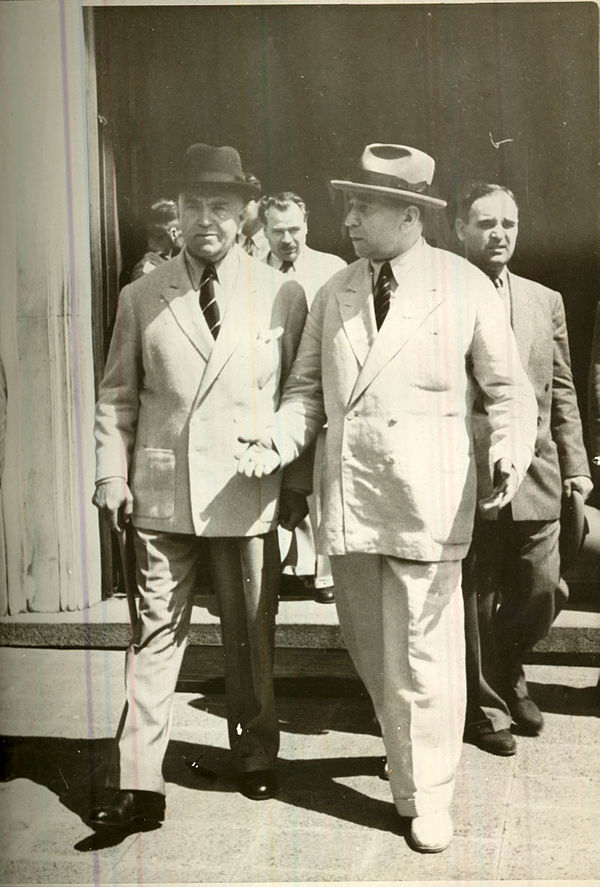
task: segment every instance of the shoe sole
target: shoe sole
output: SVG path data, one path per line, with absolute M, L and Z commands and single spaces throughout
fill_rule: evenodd
M 475 743 L 476 747 L 485 752 L 492 755 L 497 756 L 505 757 L 514 756 L 517 752 L 517 748 L 509 750 L 503 750 L 495 749 L 493 750 L 482 745 Z
M 85 820 L 87 824 L 96 831 L 108 832 L 129 831 L 138 827 L 153 828 L 159 827 L 164 821 L 164 814 L 161 818 L 155 817 L 150 817 L 139 815 L 126 822 L 118 824 L 90 819 Z
M 450 845 L 451 841 L 446 844 L 442 846 L 430 847 L 425 847 L 418 844 L 411 838 L 409 841 L 409 845 L 416 851 L 425 854 L 434 854 L 442 852 L 446 850 Z

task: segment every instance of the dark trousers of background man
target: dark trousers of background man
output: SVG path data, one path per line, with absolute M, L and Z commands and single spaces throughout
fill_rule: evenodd
M 463 588 L 465 607 L 467 682 L 467 725 L 488 720 L 494 731 L 510 728 L 511 718 L 509 703 L 528 696 L 522 663 L 537 642 L 546 636 L 564 600 L 566 589 L 560 582 L 559 521 L 513 521 L 510 504 L 499 513 L 497 521 L 476 518 L 472 545 L 463 566 Z

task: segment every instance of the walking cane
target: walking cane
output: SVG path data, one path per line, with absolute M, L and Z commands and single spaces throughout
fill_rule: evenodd
M 135 560 L 131 550 L 126 528 L 117 531 L 117 536 L 123 574 L 130 621 L 132 632 L 134 634 L 138 618 L 136 595 Z

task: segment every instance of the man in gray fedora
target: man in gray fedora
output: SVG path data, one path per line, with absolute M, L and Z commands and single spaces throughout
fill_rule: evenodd
M 488 278 L 462 258 L 429 246 L 422 237 L 423 213 L 446 205 L 430 193 L 435 161 L 424 152 L 404 145 L 372 144 L 366 147 L 354 175 L 330 183 L 348 196 L 345 222 L 358 259 L 327 282 L 315 297 L 276 419 L 258 441 L 250 441 L 238 465 L 241 473 L 257 476 L 293 461 L 328 421 L 323 486 L 322 544 L 331 558 L 339 617 L 345 643 L 373 702 L 387 753 L 391 790 L 399 815 L 411 818 L 410 839 L 422 853 L 445 850 L 454 833 L 449 810 L 462 742 L 465 707 L 464 637 L 460 563 L 469 548 L 475 507 L 476 482 L 471 435 L 471 412 L 476 393 L 481 388 L 493 429 L 488 461 L 495 484 L 484 507 L 498 507 L 510 501 L 531 459 L 535 434 L 535 400 L 521 367 L 512 333 Z
M 302 287 L 245 253 L 236 243 L 246 200 L 254 193 L 244 176 L 236 149 L 195 143 L 186 153 L 179 191 L 179 214 L 185 247 L 178 256 L 123 289 L 96 413 L 97 481 L 94 503 L 108 516 L 115 530 L 131 517 L 134 527 L 140 613 L 126 661 L 126 703 L 118 734 L 118 765 L 112 774 L 110 795 L 88 818 L 93 827 L 131 827 L 142 821 L 161 821 L 165 811 L 162 763 L 169 738 L 171 705 L 189 628 L 197 562 L 206 547 L 219 606 L 224 650 L 229 739 L 241 792 L 253 799 L 269 798 L 276 790 L 275 764 L 279 743 L 272 676 L 279 567 L 277 532 L 278 511 L 287 515 L 281 473 L 260 479 L 243 477 L 236 472 L 237 440 L 273 417 L 303 329 L 307 308 Z M 300 490 L 310 490 L 311 478 L 290 477 L 294 501 L 307 513 Z

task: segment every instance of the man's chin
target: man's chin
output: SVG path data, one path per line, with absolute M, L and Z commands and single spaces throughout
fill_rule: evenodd
M 217 246 L 202 246 L 200 248 L 193 244 L 187 246 L 188 251 L 195 259 L 206 263 L 210 262 L 214 263 L 219 261 L 225 256 L 228 251 L 229 247 L 223 248 L 221 245 Z

